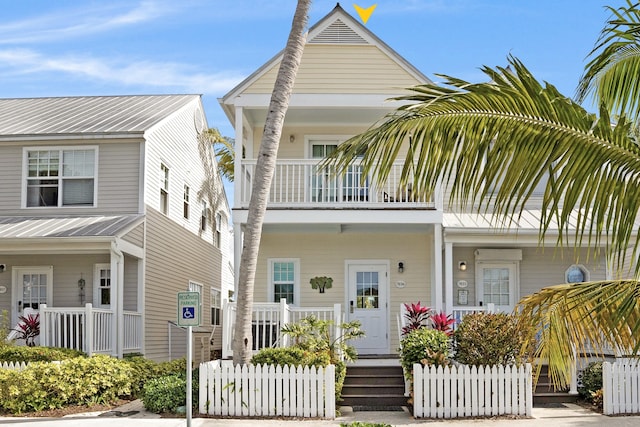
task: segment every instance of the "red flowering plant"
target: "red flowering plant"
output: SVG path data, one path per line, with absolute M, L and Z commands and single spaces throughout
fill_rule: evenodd
M 456 322 L 452 315 L 447 315 L 443 312 L 431 315 L 431 320 L 433 327 L 433 329 L 441 331 L 445 333 L 449 338 L 454 334 L 453 328 L 453 324 Z
M 417 329 L 427 326 L 427 323 L 431 316 L 432 312 L 430 308 L 422 305 L 419 300 L 417 303 L 404 304 L 406 312 L 404 316 L 407 322 L 405 326 L 402 327 L 402 337 Z
M 31 347 L 35 347 L 35 339 L 40 333 L 40 325 L 39 314 L 30 314 L 26 316 L 20 316 L 19 321 L 15 329 L 18 334 L 18 339 L 24 339 L 27 346 Z

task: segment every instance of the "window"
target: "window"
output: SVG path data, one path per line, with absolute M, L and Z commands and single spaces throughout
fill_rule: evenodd
M 95 206 L 95 176 L 97 148 L 80 148 L 42 149 L 25 149 L 26 179 L 26 207 L 32 207 L 91 206 Z
M 299 269 L 299 261 L 296 259 L 285 259 L 281 260 L 269 260 L 269 275 L 271 284 L 269 290 L 270 300 L 274 302 L 279 302 L 282 298 L 286 299 L 288 304 L 296 304 L 298 299 L 298 287 L 299 279 L 298 275 Z
M 206 201 L 202 202 L 201 223 L 201 228 L 202 232 L 207 230 L 207 225 L 210 221 L 210 217 L 211 215 L 210 210 Z
M 160 181 L 160 209 L 163 214 L 167 215 L 168 213 L 169 183 L 169 170 L 167 166 L 161 163 L 160 170 L 161 168 Z
M 183 203 L 183 215 L 184 219 L 189 219 L 189 190 L 190 190 L 189 186 L 185 184 L 184 186 Z
M 210 304 L 211 308 L 211 325 L 221 325 L 221 310 L 222 306 L 221 295 L 221 291 L 214 288 L 211 288 Z
M 111 289 L 110 266 L 109 264 L 96 264 L 94 271 L 94 306 L 102 308 L 110 308 Z
M 188 288 L 189 292 L 197 292 L 201 294 L 202 296 L 202 290 L 203 286 L 201 284 L 191 281 L 189 281 L 189 285 Z
M 214 244 L 219 249 L 221 246 L 222 218 L 222 216 L 220 213 L 216 213 L 215 219 L 216 225 L 215 223 Z

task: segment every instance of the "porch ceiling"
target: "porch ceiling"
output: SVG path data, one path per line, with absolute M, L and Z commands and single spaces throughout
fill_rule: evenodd
M 346 108 L 290 107 L 287 112 L 285 119 L 285 126 L 327 125 L 354 125 L 369 126 L 382 118 L 389 112 L 389 108 Z M 268 110 L 265 108 L 246 108 L 244 111 L 246 118 L 255 126 L 264 124 Z

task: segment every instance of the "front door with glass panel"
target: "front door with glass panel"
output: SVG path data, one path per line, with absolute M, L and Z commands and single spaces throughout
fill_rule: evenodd
M 349 321 L 357 320 L 361 321 L 361 327 L 365 334 L 364 338 L 353 340 L 350 344 L 354 345 L 359 354 L 389 354 L 387 304 L 388 292 L 387 263 L 362 263 L 352 262 L 347 265 L 348 275 L 348 294 L 347 309 Z
M 17 322 L 19 316 L 26 314 L 25 311 L 37 313 L 41 304 L 46 304 L 50 305 L 52 300 L 52 282 L 53 276 L 52 271 L 52 267 L 17 267 L 13 269 L 13 281 L 14 285 L 13 300 L 13 317 L 12 322 L 14 326 Z
M 504 312 L 511 312 L 513 309 L 517 300 L 517 272 L 516 265 L 511 263 L 500 264 L 496 263 L 489 264 L 481 263 L 476 267 L 477 275 L 476 281 L 477 285 L 477 296 L 478 302 L 485 306 L 492 302 L 495 306 L 496 310 Z

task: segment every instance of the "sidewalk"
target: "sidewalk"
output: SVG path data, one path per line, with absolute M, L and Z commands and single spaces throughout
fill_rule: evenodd
M 227 419 L 193 418 L 192 427 L 213 427 L 218 426 L 238 427 L 301 426 L 305 427 L 334 426 L 355 421 L 385 423 L 398 427 L 423 425 L 437 423 L 447 427 L 483 427 L 487 426 L 496 427 L 533 427 L 563 427 L 590 426 L 625 427 L 640 426 L 640 416 L 616 417 L 609 417 L 594 413 L 576 405 L 566 403 L 563 407 L 553 408 L 534 408 L 531 419 L 474 419 L 468 420 L 416 420 L 407 412 L 354 412 L 348 407 L 341 408 L 342 415 L 334 420 L 276 420 L 254 419 Z M 91 426 L 100 427 L 105 426 L 116 427 L 154 426 L 181 427 L 186 425 L 186 419 L 161 418 L 156 414 L 145 411 L 140 402 L 136 400 L 112 411 L 80 414 L 55 419 L 29 418 L 0 418 L 0 425 L 31 425 L 39 427 L 76 427 Z

